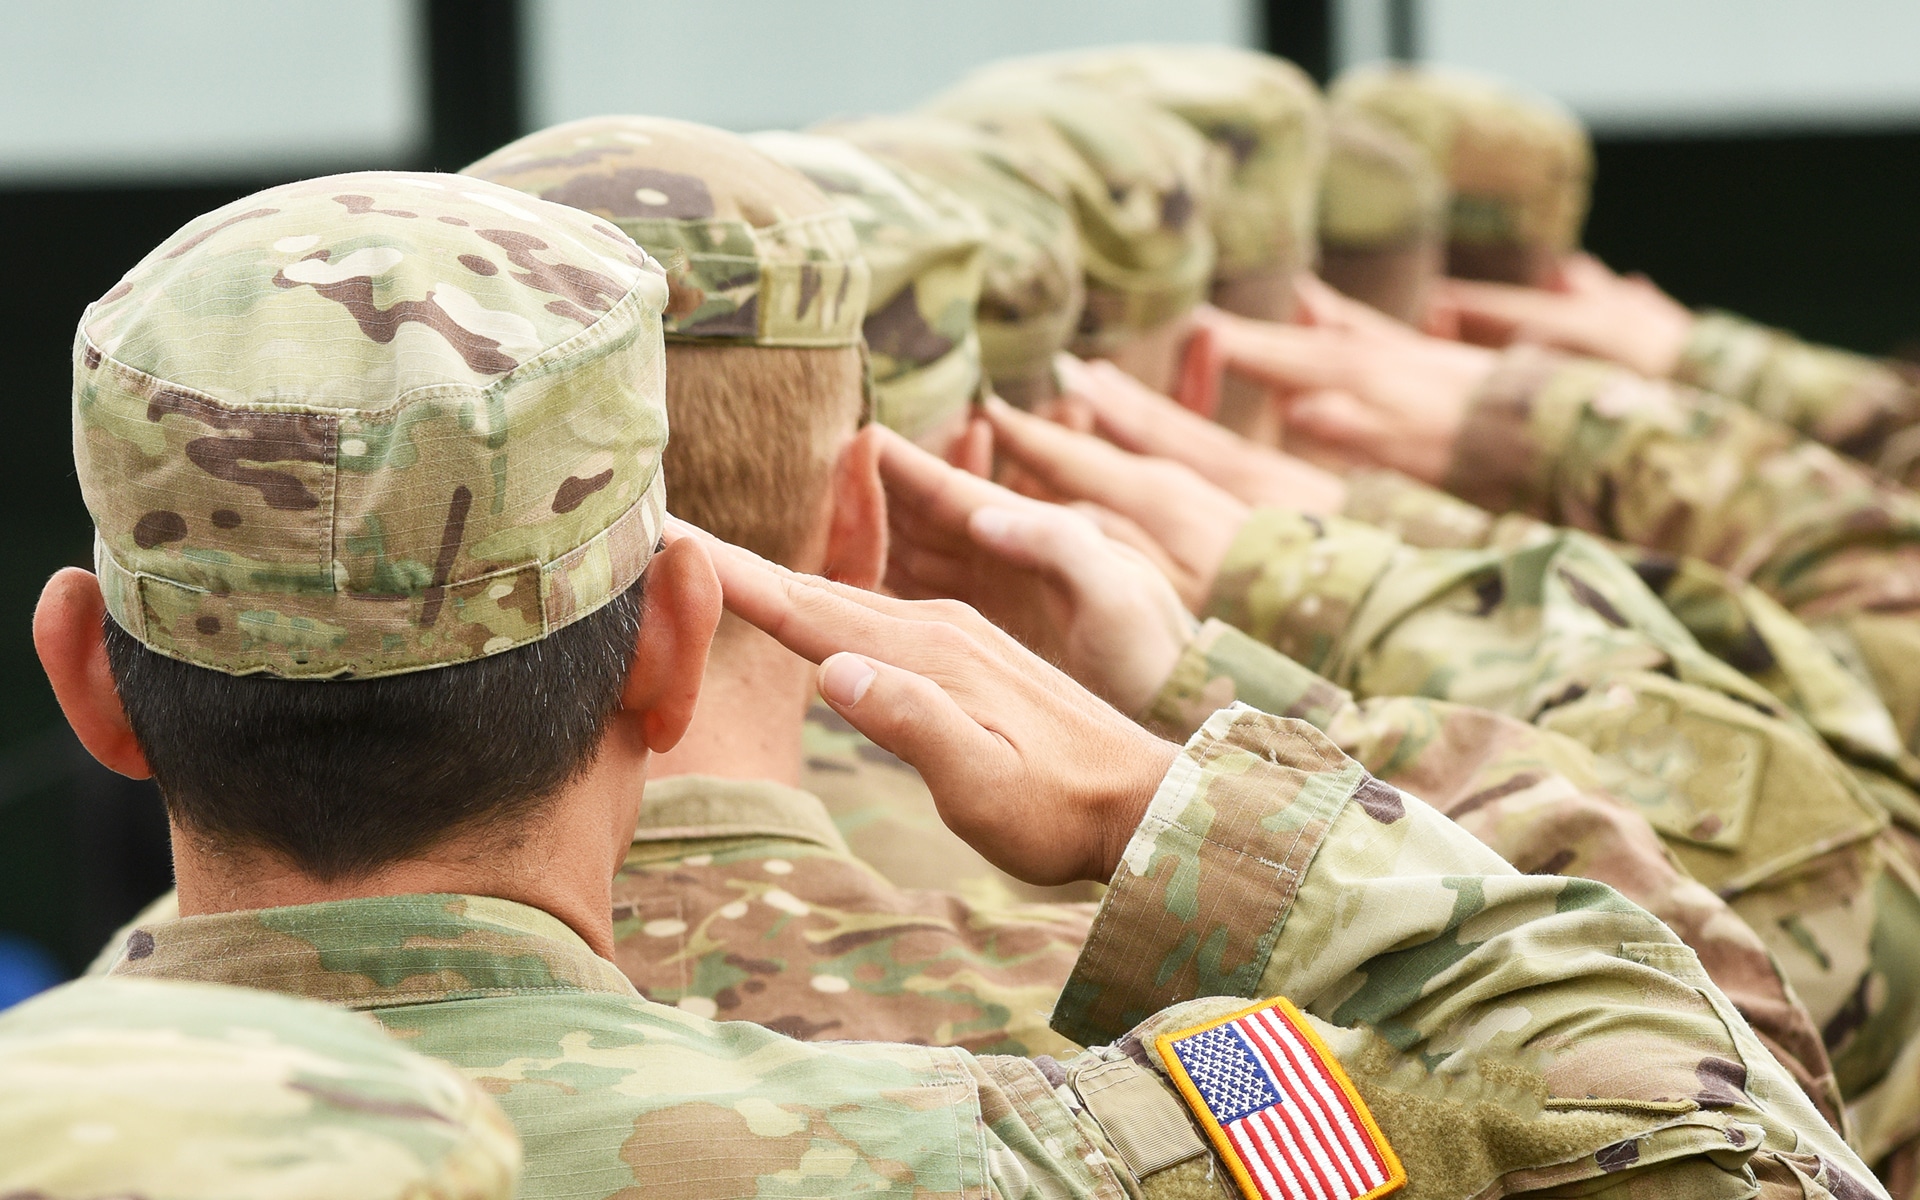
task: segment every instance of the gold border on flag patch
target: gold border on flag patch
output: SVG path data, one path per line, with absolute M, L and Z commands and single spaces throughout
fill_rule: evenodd
M 1291 1002 L 1278 996 L 1204 1024 L 1157 1037 L 1154 1044 L 1168 1072 L 1248 1200 L 1376 1200 L 1402 1187 L 1407 1173 L 1339 1062 Z

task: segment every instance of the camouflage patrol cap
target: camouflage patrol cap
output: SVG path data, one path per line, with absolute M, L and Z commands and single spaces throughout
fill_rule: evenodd
M 139 1197 L 143 1200 L 425 1200 L 509 1200 L 520 1172 L 521 1153 L 514 1129 L 494 1102 L 451 1066 L 406 1050 L 368 1018 L 317 1002 L 223 985 L 96 977 L 60 987 L 0 1015 L 0 1122 L 6 1149 L 0 1156 L 0 1194 L 54 1200 Z
M 1062 181 L 1078 230 L 1087 295 L 1073 348 L 1085 355 L 1107 354 L 1134 337 L 1185 314 L 1206 297 L 1216 255 L 1208 209 L 1221 181 L 1222 164 L 1212 146 L 1182 121 L 1146 103 L 1009 65 L 988 68 L 928 103 L 924 111 L 973 124 L 1017 144 L 1040 160 Z
M 984 219 L 988 229 L 983 258 L 981 293 L 975 317 L 986 376 L 1000 386 L 1050 370 L 1053 356 L 1065 346 L 1078 322 L 1085 295 L 1075 225 L 1061 194 L 1064 186 L 1039 163 L 1010 142 L 964 124 L 937 117 L 910 114 L 828 122 L 813 131 L 848 141 L 917 178 L 931 179 L 966 200 Z
M 1216 278 L 1227 279 L 1277 272 L 1287 274 L 1310 268 L 1313 259 L 1316 187 L 1327 146 L 1324 108 L 1317 86 L 1299 67 L 1272 55 L 1235 47 L 1200 45 L 1129 45 L 1042 56 L 1002 64 L 1000 69 L 1039 71 L 1134 97 L 1180 117 L 1220 148 L 1227 170 L 1211 207 L 1211 225 L 1217 246 Z
M 667 340 L 715 340 L 765 346 L 826 347 L 859 345 L 870 279 L 855 234 L 844 213 L 803 176 L 754 149 L 739 135 L 688 122 L 641 116 L 606 116 L 562 124 L 523 137 L 463 169 L 463 173 L 595 214 L 617 226 L 665 266 L 671 291 L 664 322 Z
M 380 676 L 465 661 L 537 640 L 601 607 L 641 575 L 660 535 L 665 504 L 661 462 L 666 436 L 660 316 L 668 291 L 660 268 L 607 222 L 457 175 L 366 173 L 315 179 L 266 190 L 189 222 L 84 313 L 74 347 L 74 448 L 82 492 L 97 528 L 95 561 L 110 614 L 129 634 L 160 653 L 224 672 L 312 678 Z
M 1426 155 L 1393 128 L 1357 110 L 1341 109 L 1330 115 L 1330 152 L 1321 181 L 1319 213 L 1320 275 L 1332 286 L 1400 319 L 1416 323 L 1425 307 L 1425 295 L 1444 267 L 1448 187 Z
M 863 330 L 869 356 L 873 419 L 913 440 L 950 430 L 981 392 L 982 373 L 975 315 L 981 288 L 982 250 L 989 231 L 981 214 L 954 193 L 905 167 L 885 165 L 845 140 L 775 130 L 747 136 L 755 148 L 803 173 L 848 214 L 871 273 L 872 285 Z
M 1594 158 L 1590 139 L 1579 120 L 1553 99 L 1471 74 L 1424 67 L 1364 66 L 1344 73 L 1329 90 L 1334 107 L 1360 110 L 1399 129 L 1430 156 L 1453 190 L 1450 227 L 1454 273 L 1535 282 L 1578 242 L 1589 199 Z

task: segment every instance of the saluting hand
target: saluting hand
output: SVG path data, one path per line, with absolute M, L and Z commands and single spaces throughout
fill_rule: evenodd
M 888 435 L 881 440 L 879 467 L 887 491 L 890 522 L 888 588 L 908 599 L 951 598 L 966 602 L 1126 714 L 1141 713 L 1173 669 L 1196 624 L 1160 569 L 1137 551 L 1108 537 L 1086 514 L 1026 497 L 947 465 L 900 437 Z
M 959 601 L 909 601 L 882 596 L 786 570 L 674 520 L 669 522 L 669 538 L 697 536 L 705 541 L 720 579 L 727 608 L 801 656 L 820 664 L 819 689 L 826 702 L 860 732 L 920 771 L 947 825 L 1001 869 L 1035 885 L 1110 878 L 1149 801 L 1177 757 L 1178 748 L 1149 734 Z

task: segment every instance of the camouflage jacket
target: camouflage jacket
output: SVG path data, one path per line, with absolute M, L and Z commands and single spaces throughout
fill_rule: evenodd
M 1550 529 L 1511 549 L 1414 550 L 1378 528 L 1260 509 L 1231 547 L 1211 601 L 1211 612 L 1361 695 L 1428 695 L 1496 709 L 1570 736 L 1594 752 L 1601 786 L 1640 810 L 1689 874 L 1719 893 L 1767 944 L 1820 1027 L 1843 1092 L 1853 1103 L 1885 1084 L 1920 1029 L 1920 966 L 1907 947 L 1920 943 L 1920 915 L 1907 846 L 1886 835 L 1887 815 L 1877 796 L 1910 804 L 1904 783 L 1858 763 L 1845 763 L 1773 694 L 1706 652 L 1625 563 L 1584 533 Z
M 996 872 L 974 853 L 968 893 L 897 885 L 851 851 L 819 798 L 772 782 L 677 776 L 649 782 L 634 843 L 614 883 L 615 962 L 645 997 L 705 1016 L 752 1021 L 802 1040 L 859 1039 L 961 1046 L 978 1053 L 1059 1054 L 1077 1049 L 1048 1028 L 1048 1016 L 1093 924 L 1094 903 L 1018 903 L 992 885 Z M 893 837 L 872 844 L 907 874 L 931 856 L 920 853 L 922 841 L 959 842 L 940 822 L 917 774 L 894 758 L 895 802 L 865 809 Z M 946 836 L 936 841 L 917 834 L 922 818 Z
M 1724 312 L 1706 312 L 1697 318 L 1674 373 L 1675 380 L 1728 398 L 1878 469 L 1885 476 L 1913 487 L 1920 476 L 1920 386 L 1895 366 L 1863 355 L 1808 343 L 1789 333 Z
M 1159 788 L 1125 855 L 1051 1022 L 1061 1037 L 1098 1048 L 1059 1061 L 890 1044 L 799 1043 L 751 1023 L 719 1024 L 645 999 L 558 920 L 525 906 L 474 896 L 392 896 L 176 920 L 132 931 L 113 972 L 249 983 L 368 1009 L 412 1047 L 453 1061 L 500 1101 L 525 1141 L 525 1196 L 792 1196 L 874 1191 L 1009 1197 L 1219 1195 L 1225 1176 L 1189 1123 L 1167 1119 L 1172 1093 L 1149 1039 L 1237 1009 L 1226 997 L 1289 996 L 1346 1072 L 1408 1170 L 1408 1197 L 1578 1192 L 1619 1196 L 1875 1196 L 1883 1193 L 1666 928 L 1601 884 L 1518 874 L 1426 805 L 1376 781 L 1309 727 L 1237 707 L 1212 716 Z
M 1885 700 L 1908 748 L 1920 744 L 1920 510 L 1920 497 L 1780 425 L 1726 400 L 1671 383 L 1649 381 L 1608 364 L 1526 348 L 1510 352 L 1472 404 L 1449 470 L 1448 490 L 1493 513 L 1523 513 L 1670 555 L 1699 557 L 1760 588 L 1822 636 Z

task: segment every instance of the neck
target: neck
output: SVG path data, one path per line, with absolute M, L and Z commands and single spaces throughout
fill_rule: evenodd
M 694 717 L 684 737 L 672 750 L 653 756 L 647 775 L 655 779 L 692 774 L 799 785 L 805 716 L 812 694 L 814 668 L 763 634 L 728 615 L 713 646 Z
M 631 841 L 647 767 L 647 753 L 638 720 L 616 715 L 590 768 L 509 829 L 455 835 L 407 859 L 357 875 L 326 879 L 310 874 L 274 851 L 217 844 L 176 822 L 172 828 L 175 876 L 183 917 L 392 895 L 448 893 L 494 897 L 538 908 L 566 924 L 603 958 L 613 959 L 612 879 Z

